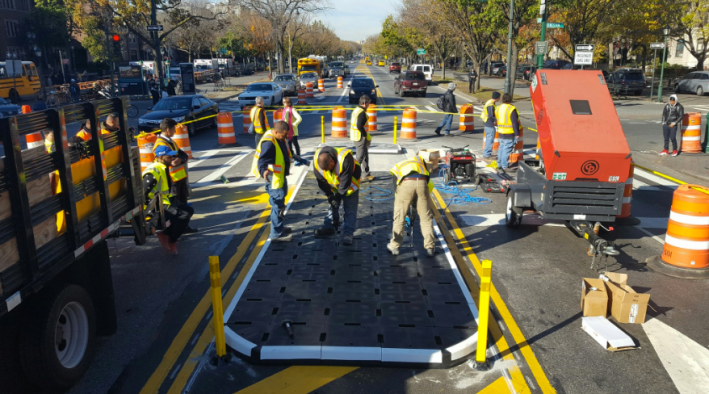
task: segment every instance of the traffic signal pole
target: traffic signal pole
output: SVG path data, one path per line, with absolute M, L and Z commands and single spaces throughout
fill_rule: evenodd
M 507 63 L 507 69 L 504 86 L 504 93 L 512 94 L 511 89 L 512 84 L 511 77 L 511 71 L 510 67 L 512 60 L 512 55 L 513 29 L 514 7 L 514 0 L 510 0 L 509 26 L 508 29 L 508 40 Z
M 152 33 L 153 35 L 154 45 L 153 49 L 155 58 L 155 66 L 159 81 L 159 93 L 161 94 L 165 86 L 164 83 L 164 79 L 162 70 L 163 66 L 163 61 L 160 52 L 160 46 L 159 31 L 153 31 Z M 157 25 L 156 6 L 155 0 L 151 0 L 151 25 Z

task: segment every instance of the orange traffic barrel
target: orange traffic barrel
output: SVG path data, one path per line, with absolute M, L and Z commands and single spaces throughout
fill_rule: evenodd
M 176 128 L 176 134 L 172 137 L 175 142 L 182 151 L 188 154 L 189 158 L 193 159 L 191 147 L 189 139 L 189 135 L 187 126 L 180 124 L 178 124 Z
M 514 147 L 512 152 L 509 158 L 509 163 L 521 162 L 524 160 L 523 141 L 523 128 L 521 125 L 519 128 L 520 133 L 519 134 L 518 140 Z
M 311 82 L 307 82 L 306 85 L 306 97 L 310 98 L 314 97 L 313 90 L 313 83 Z
M 248 134 L 251 123 L 250 113 L 251 107 L 245 105 L 242 109 L 242 124 L 243 134 Z
M 298 89 L 298 105 L 305 105 L 307 104 L 306 97 L 306 93 L 304 89 Z
M 219 112 L 217 115 L 218 139 L 218 143 L 224 145 L 231 144 L 235 144 L 236 142 L 235 130 L 234 127 L 232 114 L 229 112 Z
M 401 128 L 400 138 L 405 139 L 417 139 L 416 131 L 417 121 L 417 110 L 414 108 L 406 108 L 403 113 Z
M 147 169 L 154 160 L 154 154 L 153 152 L 154 144 L 157 139 L 157 135 L 153 133 L 148 134 L 141 132 L 137 137 L 137 141 L 140 153 L 141 173 Z
M 320 78 L 322 79 L 318 79 L 318 90 L 321 92 L 325 92 L 325 88 L 324 79 Z
M 338 76 L 337 79 L 337 89 L 343 89 L 343 78 L 342 76 Z
M 368 118 L 368 132 L 378 131 L 377 109 L 375 104 L 370 104 L 367 109 L 366 114 Z
M 682 153 L 703 153 L 701 146 L 701 113 L 685 113 L 683 119 L 681 129 L 681 145 L 680 149 Z
M 273 122 L 272 125 L 276 125 L 274 124 L 278 121 L 281 121 L 283 117 L 283 108 L 279 108 L 275 110 L 274 110 L 272 114 L 272 118 Z
M 648 259 L 649 265 L 655 270 L 667 275 L 684 278 L 709 278 L 709 188 L 696 185 L 680 185 L 674 193 L 662 255 Z
M 32 113 L 31 108 L 29 105 L 28 105 L 22 105 L 21 108 L 22 114 Z
M 31 149 L 39 147 L 44 146 L 44 142 L 43 137 L 41 132 L 38 132 L 26 135 L 26 141 L 28 149 Z
M 347 138 L 347 110 L 342 107 L 335 107 L 332 111 L 332 125 L 331 136 L 337 138 Z
M 634 171 L 634 167 L 631 163 L 629 175 L 626 181 L 623 196 L 622 203 L 622 207 L 621 214 L 616 216 L 618 218 L 627 218 L 631 216 L 631 207 L 632 197 L 633 183 Z
M 474 108 L 472 104 L 466 104 L 460 107 L 460 112 L 459 127 L 459 131 L 474 131 L 474 118 L 473 114 L 474 112 Z

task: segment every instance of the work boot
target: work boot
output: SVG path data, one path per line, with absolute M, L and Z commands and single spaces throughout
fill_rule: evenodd
M 351 235 L 344 235 L 342 239 L 343 245 L 347 246 L 351 246 L 353 243 L 353 236 Z
M 426 249 L 426 253 L 428 257 L 434 257 L 435 255 L 435 248 L 430 248 L 432 249 Z
M 291 242 L 293 238 L 293 235 L 291 234 L 285 234 L 285 233 L 280 236 L 276 238 L 271 238 L 271 242 Z
M 159 232 L 158 234 L 157 232 L 157 237 L 161 245 L 168 253 L 172 253 L 172 248 L 169 236 L 163 233 L 164 232 Z
M 437 127 L 434 131 L 436 134 L 440 136 L 441 127 Z
M 376 178 L 370 174 L 371 175 L 368 175 L 365 177 L 367 181 L 371 181 L 370 182 L 374 180 Z
M 176 242 L 172 242 L 171 244 L 170 242 L 170 254 L 174 255 L 178 255 L 177 247 L 177 243 Z
M 334 228 L 328 227 L 321 227 L 323 228 L 315 229 L 314 233 L 316 237 L 326 237 L 334 235 L 336 232 Z
M 392 255 L 397 256 L 399 255 L 399 249 L 397 248 L 392 247 L 390 244 L 387 244 L 387 248 Z

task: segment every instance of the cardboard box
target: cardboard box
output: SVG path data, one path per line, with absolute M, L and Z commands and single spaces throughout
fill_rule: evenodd
M 588 278 L 583 278 L 582 283 L 581 308 L 583 315 L 588 317 L 593 316 L 601 316 L 605 318 L 607 316 L 608 302 L 608 295 L 606 289 L 605 283 L 602 279 Z
M 606 349 L 610 351 L 618 351 L 635 349 L 636 347 L 634 341 L 625 333 L 606 319 L 597 315 L 596 317 L 582 317 L 582 329 L 588 333 L 595 340 Z
M 627 283 L 628 276 L 625 274 L 606 272 L 604 274 L 609 280 L 605 282 L 607 288 L 610 295 L 610 300 L 608 308 L 615 319 L 621 323 L 629 323 L 640 324 L 644 323 L 646 316 L 646 312 L 650 297 L 650 294 L 640 294 L 635 292 Z
M 419 155 L 424 161 L 427 165 L 429 172 L 437 168 L 440 158 L 440 151 L 437 149 L 425 149 L 419 151 Z

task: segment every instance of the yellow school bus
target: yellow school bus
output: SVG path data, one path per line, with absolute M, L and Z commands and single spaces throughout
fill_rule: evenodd
M 311 72 L 315 72 L 319 75 L 323 75 L 321 73 L 322 69 L 321 68 L 321 63 L 318 59 L 312 58 L 302 58 L 298 60 L 298 74 L 299 76 L 304 73 Z
M 6 62 L 0 62 L 0 97 L 9 99 L 14 102 L 18 102 L 20 98 L 25 98 L 29 99 L 36 98 L 40 91 L 41 85 L 37 70 L 33 62 L 29 61 L 22 61 L 23 70 L 22 75 L 12 78 L 6 70 Z

